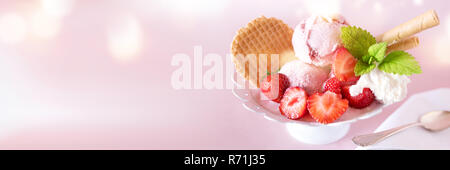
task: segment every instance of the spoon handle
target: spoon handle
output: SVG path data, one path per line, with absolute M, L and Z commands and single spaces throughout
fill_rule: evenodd
M 354 143 L 360 146 L 368 146 L 379 142 L 390 136 L 395 134 L 408 128 L 416 126 L 422 125 L 421 123 L 417 122 L 413 123 L 412 123 L 401 126 L 383 131 L 375 133 L 357 136 L 352 139 Z

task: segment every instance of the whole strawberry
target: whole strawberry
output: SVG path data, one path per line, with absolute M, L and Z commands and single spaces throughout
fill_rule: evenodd
M 329 91 L 337 94 L 341 94 L 341 82 L 335 77 L 331 77 L 333 78 L 330 78 L 326 81 L 324 82 L 322 91 L 324 92 Z
M 281 100 L 287 88 L 289 88 L 290 84 L 288 77 L 285 75 L 280 73 L 276 73 L 274 74 L 268 75 L 268 76 L 264 78 L 260 85 L 261 92 L 262 92 L 266 97 L 275 102 L 280 103 Z
M 342 87 L 342 92 L 343 98 L 347 99 L 349 102 L 349 106 L 355 108 L 361 109 L 366 107 L 370 105 L 375 99 L 375 97 L 372 91 L 368 88 L 364 88 L 362 93 L 359 94 L 355 96 L 353 96 L 350 94 L 350 90 L 349 90 L 351 86 L 346 86 Z
M 341 86 L 355 85 L 358 81 L 360 78 L 360 76 L 356 76 L 356 77 L 349 78 L 347 81 L 343 82 L 341 82 Z

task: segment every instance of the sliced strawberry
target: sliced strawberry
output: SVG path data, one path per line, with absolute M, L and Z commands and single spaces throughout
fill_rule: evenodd
M 329 91 L 333 92 L 337 94 L 341 94 L 341 82 L 335 77 L 331 77 L 333 78 L 330 78 L 326 81 L 324 82 L 322 91 L 325 92 L 325 91 Z
M 362 93 L 359 94 L 355 96 L 353 96 L 350 94 L 350 90 L 349 90 L 351 86 L 344 86 L 342 89 L 342 93 L 343 97 L 349 101 L 349 104 L 351 107 L 360 109 L 364 108 L 368 106 L 375 100 L 375 96 L 372 91 L 368 88 L 364 88 Z
M 261 92 L 267 97 L 271 100 L 278 103 L 280 102 L 286 89 L 290 86 L 289 78 L 285 75 L 280 73 L 275 73 L 277 74 L 272 74 L 264 78 L 260 85 Z
M 361 76 L 356 76 L 358 77 L 353 77 L 348 79 L 347 81 L 343 82 L 341 82 L 341 87 L 349 85 L 355 85 L 358 81 L 360 77 Z
M 336 49 L 335 56 L 335 60 L 333 66 L 333 71 L 334 75 L 338 78 L 339 81 L 345 82 L 350 80 L 356 77 L 354 72 L 354 68 L 357 62 L 357 61 L 348 51 L 348 50 L 343 47 Z
M 287 118 L 292 119 L 298 119 L 302 117 L 307 111 L 307 98 L 308 98 L 307 94 L 305 90 L 299 87 L 291 87 L 286 90 L 286 91 L 282 99 L 280 104 L 279 109 L 282 115 L 285 115 Z
M 329 91 L 326 92 L 322 94 L 321 93 L 317 93 L 309 97 L 307 101 L 308 105 L 308 109 L 311 116 L 318 122 L 324 124 L 332 123 L 340 117 L 341 117 L 343 113 L 347 110 L 348 106 L 348 102 L 346 99 L 342 99 L 339 95 Z

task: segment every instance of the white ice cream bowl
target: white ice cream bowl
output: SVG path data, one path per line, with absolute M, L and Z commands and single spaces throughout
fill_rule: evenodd
M 267 119 L 273 121 L 284 123 L 289 133 L 297 140 L 309 144 L 327 144 L 335 142 L 341 139 L 346 135 L 350 128 L 351 124 L 357 121 L 370 118 L 382 112 L 382 110 L 386 105 L 375 102 L 363 109 L 358 109 L 350 108 L 338 119 L 335 122 L 324 125 L 317 122 L 307 115 L 298 120 L 290 120 L 281 114 L 278 108 L 279 104 L 268 100 L 265 97 L 260 91 L 260 89 L 255 87 L 241 77 L 235 72 L 232 80 L 234 84 L 234 87 L 231 92 L 241 101 L 244 108 L 252 112 L 258 113 Z

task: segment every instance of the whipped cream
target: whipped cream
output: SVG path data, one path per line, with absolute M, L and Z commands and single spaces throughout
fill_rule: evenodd
M 378 69 L 373 69 L 370 73 L 362 75 L 356 85 L 351 86 L 349 90 L 351 95 L 355 96 L 363 92 L 363 88 L 370 88 L 374 94 L 377 100 L 383 103 L 388 105 L 402 100 L 406 97 L 407 93 L 407 84 L 411 81 L 407 76 L 388 73 L 382 71 Z

